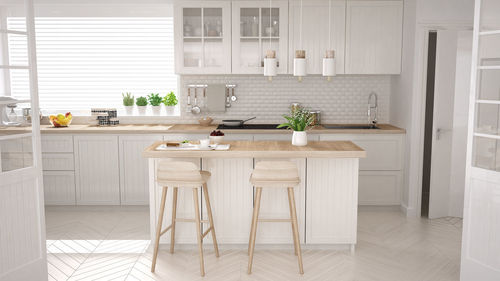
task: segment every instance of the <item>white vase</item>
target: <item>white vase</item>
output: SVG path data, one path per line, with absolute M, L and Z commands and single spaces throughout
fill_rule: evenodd
M 167 115 L 173 115 L 175 112 L 175 106 L 166 106 L 165 109 L 166 107 L 166 111 Z
M 307 133 L 304 131 L 295 131 L 293 132 L 292 141 L 292 145 L 299 146 L 303 146 L 307 145 L 308 140 L 307 137 Z
M 127 115 L 131 116 L 132 114 L 133 116 L 133 110 L 134 106 L 124 106 L 126 114 Z
M 147 106 L 137 106 L 139 115 L 145 115 L 146 113 Z
M 157 116 L 160 115 L 161 109 L 161 105 L 157 105 L 159 106 L 152 106 L 152 109 L 153 115 Z

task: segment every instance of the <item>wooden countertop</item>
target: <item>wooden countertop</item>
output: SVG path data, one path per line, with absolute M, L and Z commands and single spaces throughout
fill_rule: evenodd
M 65 128 L 55 128 L 49 125 L 41 125 L 41 133 L 44 134 L 169 134 L 173 133 L 194 134 L 207 134 L 216 129 L 217 125 L 205 126 L 194 124 L 150 125 L 124 125 L 105 127 L 86 125 L 75 124 Z M 379 129 L 327 129 L 321 126 L 314 127 L 307 132 L 311 134 L 404 134 L 406 130 L 387 124 L 379 124 Z M 252 134 L 275 133 L 284 134 L 291 134 L 290 130 L 277 129 L 275 130 L 252 130 L 233 129 L 224 131 L 225 133 Z M 28 132 L 32 129 L 29 127 L 0 127 L 0 135 L 4 135 Z
M 231 145 L 230 149 L 226 151 L 203 150 L 155 150 L 159 145 L 165 143 L 165 141 L 159 141 L 154 143 L 143 151 L 143 157 L 148 158 L 169 158 L 173 157 L 206 158 L 366 158 L 366 152 L 361 148 L 350 141 L 310 141 L 307 146 L 298 147 L 292 145 L 290 141 L 235 141 L 223 142 Z

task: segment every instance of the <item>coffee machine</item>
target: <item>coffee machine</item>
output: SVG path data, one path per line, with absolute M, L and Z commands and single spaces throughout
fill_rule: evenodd
M 9 116 L 9 111 L 11 111 L 12 112 L 15 107 L 16 103 L 20 102 L 19 101 L 13 98 L 4 96 L 0 96 L 0 125 L 5 126 L 19 126 L 22 124 L 21 123 L 11 119 Z

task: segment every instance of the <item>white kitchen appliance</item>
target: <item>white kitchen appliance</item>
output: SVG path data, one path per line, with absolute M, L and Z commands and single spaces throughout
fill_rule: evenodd
M 14 120 L 10 120 L 9 115 L 10 110 L 12 109 L 7 106 L 18 103 L 20 101 L 10 97 L 3 96 L 1 97 L 0 98 L 0 117 L 1 125 L 6 126 L 19 126 L 22 124 L 21 123 Z

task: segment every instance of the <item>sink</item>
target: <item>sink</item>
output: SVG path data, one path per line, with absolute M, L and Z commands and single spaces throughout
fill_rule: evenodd
M 324 125 L 322 126 L 326 129 L 381 129 L 375 125 L 352 125 L 346 124 L 344 125 Z

